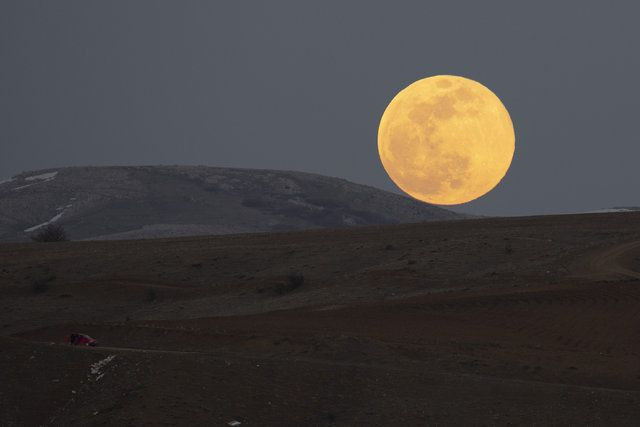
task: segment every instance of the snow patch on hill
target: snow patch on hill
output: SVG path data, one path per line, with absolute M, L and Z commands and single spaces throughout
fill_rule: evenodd
M 57 221 L 63 216 L 64 212 L 64 211 L 56 215 L 48 221 L 45 222 L 29 228 L 25 229 L 24 232 L 28 232 L 26 233 L 32 232 L 45 226 L 53 223 Z
M 610 209 L 602 209 L 584 212 L 582 213 L 590 213 L 588 214 L 595 213 L 607 213 L 626 212 L 630 212 L 634 211 L 632 209 L 622 208 L 612 208 Z
M 37 184 L 38 183 L 31 183 L 33 184 L 29 184 L 22 186 L 17 187 L 12 190 L 15 191 L 21 190 L 25 188 L 30 187 Z
M 55 172 L 45 173 L 24 178 L 27 181 L 33 181 L 44 180 L 48 181 L 53 179 L 57 176 L 58 172 L 56 170 Z
M 57 177 L 58 171 L 53 171 L 55 172 L 50 172 L 31 176 L 25 177 L 24 180 L 32 183 L 28 184 L 14 188 L 13 191 L 17 191 L 33 186 L 37 184 L 43 183 L 51 181 Z
M 104 359 L 92 364 L 90 370 L 89 380 L 95 381 L 99 381 L 104 375 L 103 369 L 115 359 L 116 355 L 110 355 Z

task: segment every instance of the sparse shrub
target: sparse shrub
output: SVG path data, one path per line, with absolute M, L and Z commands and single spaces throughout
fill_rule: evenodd
M 32 240 L 38 242 L 55 242 L 68 241 L 66 233 L 64 229 L 61 225 L 55 224 L 49 224 L 44 226 L 34 233 L 31 237 Z
M 504 250 L 506 254 L 510 254 L 513 253 L 513 249 L 510 242 L 506 242 L 505 244 L 505 248 Z
M 272 290 L 278 295 L 283 295 L 291 292 L 300 287 L 304 284 L 304 275 L 300 273 L 293 273 L 288 275 L 286 283 L 277 286 Z
M 327 413 L 324 418 L 328 423 L 333 424 L 335 423 L 337 418 L 335 414 L 331 413 Z
M 51 281 L 55 280 L 55 276 L 51 275 L 43 275 L 32 279 L 31 284 L 31 288 L 34 293 L 43 293 L 49 290 Z
M 33 280 L 31 284 L 31 288 L 34 293 L 41 293 L 46 292 L 49 288 L 49 283 L 47 280 L 37 279 Z
M 387 250 L 392 250 L 396 248 L 391 244 L 387 244 L 384 249 Z
M 287 279 L 289 286 L 291 289 L 295 289 L 303 285 L 304 283 L 304 275 L 300 273 L 293 273 L 289 275 L 288 275 Z
M 30 277 L 31 281 L 31 290 L 35 293 L 42 293 L 48 291 L 50 287 L 50 283 L 56 279 L 56 276 L 50 272 L 49 266 L 40 265 L 36 267 L 34 274 Z
M 157 297 L 156 291 L 154 289 L 150 288 L 149 288 L 146 293 L 147 301 L 152 302 L 156 301 Z
M 247 198 L 242 200 L 242 205 L 246 207 L 254 208 L 258 208 L 265 207 L 267 204 L 266 200 L 265 200 L 261 198 Z

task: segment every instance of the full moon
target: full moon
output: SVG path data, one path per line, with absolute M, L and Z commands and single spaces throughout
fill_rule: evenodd
M 515 136 L 512 121 L 506 108 L 495 94 L 480 83 L 459 76 L 439 75 L 418 80 L 399 92 L 388 105 L 381 119 L 378 134 L 378 149 L 381 161 L 390 178 L 404 191 L 414 198 L 429 203 L 443 205 L 453 205 L 469 202 L 491 191 L 505 175 L 511 163 L 515 147 Z

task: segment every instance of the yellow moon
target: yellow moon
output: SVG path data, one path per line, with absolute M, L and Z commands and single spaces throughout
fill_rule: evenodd
M 497 96 L 482 84 L 463 77 L 448 75 L 441 75 L 420 79 L 398 93 L 388 105 L 381 118 L 378 135 L 378 149 L 381 161 L 390 178 L 404 191 L 414 198 L 433 204 L 446 205 L 460 204 L 476 199 L 493 189 L 505 175 L 511 163 L 515 148 L 515 137 L 513 125 L 508 112 Z

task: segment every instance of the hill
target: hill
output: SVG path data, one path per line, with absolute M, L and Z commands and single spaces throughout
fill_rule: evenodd
M 321 230 L 148 240 L 0 244 L 0 425 L 255 425 L 266 426 L 301 425 L 637 425 L 640 418 L 640 310 L 640 212 L 483 219 Z M 65 334 L 86 333 L 100 341 L 97 347 L 74 347 L 64 342 Z
M 148 166 L 144 167 L 73 167 L 26 172 L 0 183 L 0 241 L 26 240 L 29 234 L 51 221 L 63 225 L 72 239 L 129 239 L 214 234 L 280 231 L 320 228 L 336 228 L 365 225 L 431 221 L 463 218 L 464 216 L 399 195 L 344 180 L 309 173 L 267 170 L 219 168 L 199 166 Z

